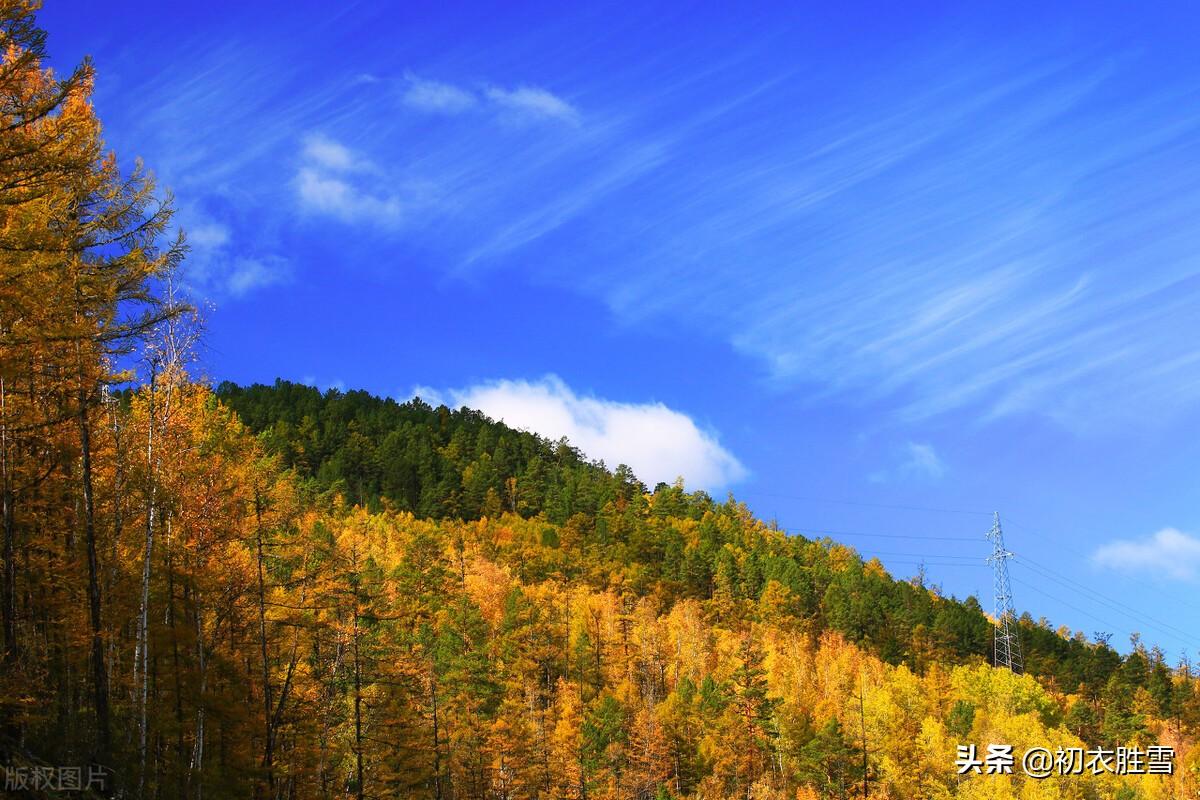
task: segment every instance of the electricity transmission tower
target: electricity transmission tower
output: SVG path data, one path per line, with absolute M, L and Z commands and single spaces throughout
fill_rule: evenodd
M 986 537 L 992 542 L 993 548 L 988 560 L 993 565 L 994 581 L 994 612 L 996 620 L 994 631 L 994 662 L 996 667 L 1006 667 L 1018 674 L 1022 672 L 1023 666 L 1016 615 L 1012 603 L 1012 594 L 1007 562 L 1014 554 L 1006 550 L 998 511 L 994 516 L 993 527 Z

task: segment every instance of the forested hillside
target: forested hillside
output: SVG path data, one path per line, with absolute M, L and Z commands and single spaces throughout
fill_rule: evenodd
M 650 491 L 625 470 L 611 471 L 562 444 L 511 430 L 478 414 L 287 384 L 213 389 L 188 377 L 192 311 L 170 289 L 183 244 L 166 238 L 172 209 L 147 175 L 105 151 L 92 105 L 90 64 L 62 80 L 43 68 L 44 39 L 28 3 L 0 0 L 5 55 L 0 72 L 0 465 L 3 529 L 0 779 L 36 768 L 84 767 L 104 774 L 88 793 L 141 798 L 434 798 L 441 800 L 740 798 L 1186 798 L 1200 789 L 1200 687 L 1187 666 L 1171 670 L 1159 652 L 1139 645 L 1124 659 L 1107 645 L 1021 621 L 1028 675 L 988 666 L 992 624 L 974 599 L 954 600 L 917 581 L 898 580 L 837 542 L 788 535 L 752 517 L 745 506 L 665 484 Z M 956 746 L 992 742 L 1027 748 L 1166 744 L 1180 754 L 1175 776 L 1091 774 L 1036 780 L 1019 775 L 957 775 Z M 16 796 L 79 796 L 31 785 L 6 788 Z
M 551 521 L 562 522 L 577 512 L 594 514 L 618 496 L 631 497 L 646 490 L 623 465 L 611 473 L 601 464 L 592 464 L 566 441 L 549 442 L 533 434 L 515 431 L 470 409 L 433 408 L 417 399 L 403 404 L 377 398 L 360 391 L 322 393 L 312 387 L 280 380 L 272 386 L 241 387 L 225 382 L 216 389 L 220 400 L 234 409 L 253 432 L 261 434 L 267 449 L 323 490 L 335 488 L 355 502 L 374 508 L 385 498 L 393 507 L 419 516 L 475 519 L 507 511 L 527 516 L 543 511 Z

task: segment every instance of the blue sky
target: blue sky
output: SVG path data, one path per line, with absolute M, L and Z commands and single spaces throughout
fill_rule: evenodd
M 1153 16 L 1102 4 L 902 4 L 882 13 L 876 3 L 734 7 L 669 5 L 249 3 L 188 8 L 131 2 L 97 16 L 87 3 L 54 2 L 42 15 L 55 65 L 66 66 L 91 53 L 98 69 L 96 102 L 109 144 L 126 160 L 141 155 L 173 192 L 193 248 L 185 276 L 193 292 L 211 305 L 203 370 L 214 380 L 289 380 L 475 405 L 516 425 L 571 439 L 611 465 L 626 460 L 650 483 L 683 473 L 692 485 L 735 494 L 788 529 L 828 531 L 907 576 L 921 563 L 947 593 L 991 595 L 984 537 L 994 508 L 1005 519 L 1018 607 L 1076 630 L 1111 632 L 1119 645 L 1136 629 L 1174 657 L 1200 654 L 1200 526 L 1195 475 L 1200 459 L 1200 172 L 1195 10 L 1160 5 Z

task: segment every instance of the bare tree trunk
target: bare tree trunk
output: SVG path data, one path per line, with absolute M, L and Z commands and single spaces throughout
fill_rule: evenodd
M 150 377 L 147 437 L 147 471 L 149 484 L 146 511 L 146 524 L 141 596 L 135 655 L 135 676 L 140 666 L 141 682 L 139 689 L 139 768 L 138 797 L 143 797 L 147 747 L 148 664 L 149 637 L 148 628 L 149 595 L 151 578 L 157 481 L 154 458 L 155 384 L 155 374 L 152 368 Z
M 265 587 L 264 550 L 261 496 L 256 488 L 255 499 L 259 626 L 264 704 L 265 742 L 263 764 L 267 774 L 269 794 L 274 794 L 273 756 L 274 742 L 273 705 L 268 656 L 268 645 L 265 616 Z
M 868 752 L 867 734 L 865 724 L 865 700 L 864 696 L 865 690 L 865 675 L 860 668 L 859 705 L 861 734 L 862 738 L 863 796 L 865 798 L 869 797 L 868 773 L 869 773 Z
M 16 630 L 16 562 L 14 506 L 15 502 L 7 416 L 7 384 L 0 376 L 0 463 L 2 471 L 0 490 L 2 497 L 3 553 L 4 566 L 3 577 L 3 595 L 0 601 L 2 607 L 4 648 L 0 663 L 7 665 L 5 669 L 15 669 L 19 651 Z M 0 732 L 15 741 L 20 739 L 21 726 L 14 719 L 0 724 Z
M 329 780 L 327 763 L 328 759 L 329 713 L 322 714 L 319 769 L 321 788 L 321 796 L 327 800 L 329 796 L 328 782 Z M 338 674 L 342 665 L 345 652 L 343 638 L 339 634 L 335 640 L 334 658 L 328 682 L 328 687 L 336 687 Z M 326 688 L 326 703 L 330 705 L 339 692 L 335 688 Z
M 16 575 L 15 552 L 14 493 L 7 420 L 7 388 L 4 379 L 0 376 L 0 468 L 2 472 L 0 490 L 3 508 L 3 551 L 4 567 L 2 609 L 4 642 L 4 661 L 11 663 L 15 661 L 17 654 L 15 587 Z
M 175 575 L 172 546 L 172 525 L 171 518 L 169 514 L 166 520 L 166 563 L 168 588 L 165 615 L 165 623 L 169 628 L 172 647 L 172 656 L 174 679 L 176 739 L 175 743 L 177 764 L 182 764 L 184 757 L 184 746 L 183 742 L 184 720 L 182 695 L 183 691 L 179 650 L 179 636 L 176 630 L 175 605 Z M 182 769 L 176 769 L 177 796 L 186 797 L 186 775 Z
M 111 535 L 107 555 L 108 565 L 105 571 L 106 579 L 102 586 L 102 594 L 113 591 L 118 584 L 120 569 L 119 545 L 123 529 L 123 455 L 121 449 L 120 430 L 115 400 L 106 389 L 103 393 L 101 402 L 110 416 L 112 425 L 113 474 L 111 491 L 112 515 Z M 107 648 L 107 673 L 110 677 L 118 674 L 122 666 L 121 651 L 121 643 L 118 636 L 109 637 Z M 133 732 L 130 728 L 123 737 L 126 748 L 130 745 Z
M 442 776 L 441 771 L 441 756 L 439 722 L 437 695 L 436 667 L 431 662 L 430 693 L 434 747 L 434 770 L 435 796 L 436 800 L 443 800 Z
M 91 658 L 92 662 L 94 699 L 97 730 L 97 761 L 106 767 L 110 767 L 111 753 L 111 738 L 107 670 L 105 660 L 102 631 L 101 600 L 97 552 L 94 491 L 91 458 L 91 434 L 88 413 L 89 398 L 81 376 L 77 394 L 79 431 L 81 452 L 81 474 L 84 508 L 84 522 L 88 564 L 89 607 L 92 638 Z
M 354 676 L 355 753 L 356 759 L 357 790 L 356 795 L 359 800 L 364 800 L 365 794 L 362 744 L 363 740 L 361 707 L 362 699 L 361 666 L 359 644 L 359 614 L 356 601 L 353 628 Z
M 204 630 L 199 597 L 197 595 L 195 604 L 196 644 L 199 680 L 194 743 L 191 768 L 196 777 L 196 800 L 203 800 L 203 766 L 206 718 L 204 700 L 207 684 L 207 663 Z

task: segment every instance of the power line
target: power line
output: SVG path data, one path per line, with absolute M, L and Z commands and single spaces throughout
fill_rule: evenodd
M 960 567 L 981 568 L 987 566 L 980 563 L 946 562 L 920 561 L 889 561 L 890 565 L 920 566 L 953 567 Z
M 859 531 L 850 531 L 797 527 L 779 528 L 780 531 L 792 533 L 819 534 L 837 536 L 854 536 L 878 538 L 937 541 L 947 541 L 978 542 L 978 538 L 974 537 L 952 536 L 933 536 L 879 533 Z
M 1200 612 L 1200 605 L 1164 591 L 1145 581 L 1137 579 L 1132 579 L 1134 583 L 1153 592 L 1157 593 L 1159 596 L 1178 604 Z
M 1119 601 L 1048 567 L 1023 556 L 1018 556 L 1016 560 L 1049 578 L 1066 586 L 1068 584 L 1093 595 L 1101 601 L 1130 616 L 1157 624 L 1175 631 L 1183 636 L 1189 636 L 1193 634 L 1174 627 L 1168 623 L 1158 620 L 1142 611 Z
M 1102 604 L 1143 626 L 1197 644 L 1189 633 L 1139 611 L 1026 557 L 1008 553 L 1008 557 L 1030 568 L 1038 577 L 1055 582 L 1073 592 L 1086 592 L 1093 596 L 1088 599 Z M 886 551 L 863 552 L 860 548 L 858 554 L 861 558 L 886 557 L 889 566 L 948 567 L 983 567 L 980 557 L 938 553 L 925 554 L 921 553 Z M 859 537 L 915 541 L 978 542 L 977 537 L 885 533 L 801 527 L 787 527 L 778 529 L 786 533 L 845 537 Z M 1011 578 L 1015 582 L 1032 589 L 1040 594 L 1106 625 L 1111 626 L 1110 622 L 1065 601 L 1050 595 L 1036 586 Z M 987 513 L 958 509 L 942 509 L 914 506 L 893 506 L 906 509 L 955 513 L 974 514 Z M 1010 620 L 1016 620 L 1015 610 L 1011 606 L 1011 588 L 1006 591 L 1002 587 L 997 593 L 1010 604 Z M 885 508 L 894 507 L 884 504 L 861 503 L 853 501 L 829 500 L 834 503 Z M 1186 605 L 1190 604 L 1150 586 L 1164 596 Z M 807 498 L 796 495 L 773 495 L 798 499 L 824 500 L 824 498 Z M 1014 520 L 1009 520 L 1024 529 L 1033 532 L 1029 526 Z M 896 561 L 894 557 L 923 559 L 919 561 Z M 1009 646 L 1011 651 L 1015 631 L 1010 631 Z M 997 634 L 1003 638 L 1003 631 L 998 629 Z
M 872 551 L 871 555 L 876 556 L 893 556 L 923 558 L 966 560 L 976 562 L 982 566 L 986 560 L 979 556 L 964 556 L 949 554 L 931 554 L 899 552 L 879 551 Z
M 1040 577 L 1058 584 L 1072 591 L 1085 591 L 1095 596 L 1090 599 L 1110 607 L 1119 606 L 1127 610 L 1114 609 L 1144 626 L 1168 635 L 1179 636 L 1195 644 L 1188 633 L 1127 606 L 1088 587 L 1040 565 L 1028 558 L 1009 553 L 1010 558 L 1033 570 Z M 890 551 L 875 551 L 867 553 L 859 552 L 860 557 L 888 556 L 888 566 L 946 567 L 985 567 L 978 556 L 962 556 L 947 554 L 928 554 Z M 1009 578 L 1014 582 L 1036 591 L 1042 595 L 1112 628 L 1112 623 L 1061 599 L 1053 596 L 1038 587 L 1015 578 Z M 996 619 L 1003 620 L 1006 615 L 1011 622 L 1016 620 L 1015 609 L 1010 608 L 1007 615 L 996 614 Z M 1008 664 L 1013 660 L 1011 655 L 1015 633 L 1010 629 Z M 923 559 L 919 561 L 896 561 L 893 557 Z M 1000 593 L 1011 602 L 1011 589 Z M 871 534 L 893 538 L 914 538 L 881 534 Z M 996 634 L 1003 639 L 1003 631 L 999 627 Z M 959 537 L 967 541 L 978 541 L 965 537 Z M 957 559 L 950 562 L 944 559 Z
M 1147 581 L 1131 576 L 1125 575 L 1125 579 L 1159 595 L 1166 599 L 1181 605 L 1184 605 L 1196 610 L 1200 610 L 1200 606 L 1192 601 L 1185 599 L 1166 591 Z M 1007 518 L 1012 522 L 1036 535 L 1038 533 L 1032 526 Z
M 1107 626 L 1112 624 L 1108 621 L 1100 618 L 1094 614 L 1057 597 L 1051 595 L 1035 585 L 1013 578 L 1013 582 L 1032 590 L 1050 599 L 1089 617 L 1098 622 Z
M 1197 641 L 1191 638 L 1193 634 L 1156 619 L 1145 613 L 1093 589 L 1025 556 L 1019 556 L 1018 560 L 1025 565 L 1052 575 L 1056 575 L 1062 580 L 1081 590 L 1088 592 L 1110 605 L 1120 607 L 1117 612 L 1142 624 L 1151 623 L 1148 627 L 1155 628 L 1169 635 L 1171 631 L 1196 645 Z M 1200 606 L 1171 594 L 1148 582 L 1129 576 L 1125 576 L 1131 581 L 1173 602 L 1200 611 Z M 1010 521 L 1032 533 L 1037 533 L 1032 526 L 1010 518 Z
M 877 503 L 839 499 L 834 499 L 810 496 L 785 494 L 765 492 L 738 492 L 742 496 L 752 496 L 769 497 L 848 506 L 880 509 L 920 511 L 925 512 L 988 516 L 991 512 L 966 509 L 956 509 L 911 505 Z
M 1041 595 L 1090 618 L 1098 622 L 1107 627 L 1116 628 L 1120 628 L 1124 626 L 1115 625 L 1109 620 L 1102 618 L 1091 612 L 1074 605 L 1063 599 L 1050 594 L 1043 589 L 1032 584 L 1013 578 L 1014 582 L 1034 591 Z
M 1072 592 L 1085 592 L 1093 602 L 1098 602 L 1140 625 L 1170 636 L 1180 637 L 1196 646 L 1198 640 L 1192 639 L 1193 634 L 1166 623 L 1067 576 L 1024 556 L 1013 556 L 1015 560 L 1031 570 L 1041 579 L 1051 581 Z M 1109 626 L 1110 623 L 1063 600 L 1057 601 Z M 1033 532 L 1031 527 L 1010 519 L 1020 527 Z M 1056 599 L 1036 587 L 1031 587 L 1045 596 Z M 1119 628 L 1124 626 L 1111 626 Z
M 1017 557 L 1017 561 L 1033 570 L 1040 577 L 1058 584 L 1069 590 L 1086 592 L 1091 595 L 1092 600 L 1107 606 L 1114 611 L 1142 625 L 1171 636 L 1179 637 L 1195 646 L 1200 646 L 1200 640 L 1192 638 L 1194 634 L 1157 619 L 1143 612 L 1045 567 L 1039 565 L 1024 557 Z

